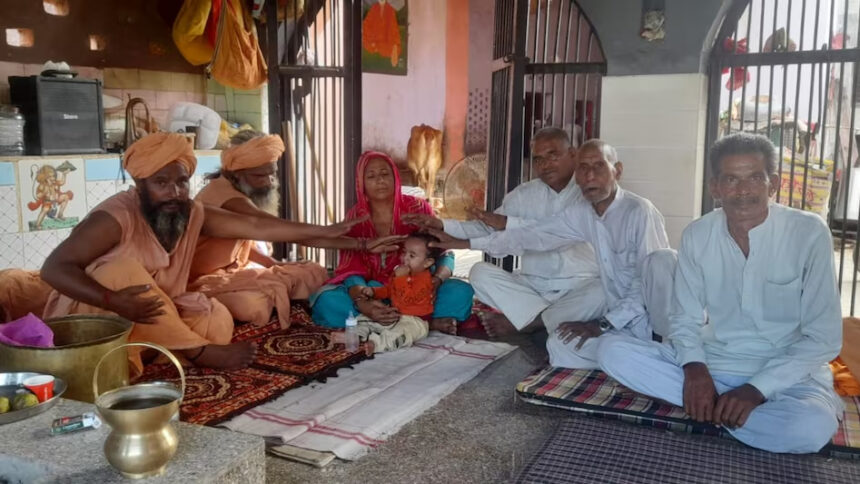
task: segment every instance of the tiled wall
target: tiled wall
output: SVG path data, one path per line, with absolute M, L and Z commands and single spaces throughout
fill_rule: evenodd
M 19 185 L 18 163 L 14 161 L 0 161 L 0 269 L 16 267 L 30 269 L 38 269 L 53 249 L 68 236 L 72 229 L 28 231 L 23 231 L 22 209 L 29 200 L 30 194 L 22 192 Z M 119 173 L 119 158 L 110 156 L 87 158 L 85 155 L 76 159 L 83 159 L 83 164 L 85 184 L 84 195 L 88 211 L 110 196 L 129 187 L 133 183 L 128 174 L 124 183 Z M 198 165 L 197 170 L 191 181 L 192 198 L 204 184 L 203 175 L 217 170 L 220 164 L 220 156 L 216 151 L 198 152 Z M 58 157 L 44 158 L 44 160 L 57 162 Z M 28 156 L 27 161 L 37 158 Z
M 265 86 L 253 91 L 240 91 L 222 86 L 213 80 L 208 80 L 201 74 L 179 73 L 138 69 L 108 68 L 102 69 L 90 67 L 73 66 L 72 70 L 78 72 L 79 77 L 102 80 L 105 94 L 117 97 L 127 102 L 129 97 L 140 97 L 145 100 L 152 116 L 162 127 L 166 126 L 170 107 L 177 102 L 191 102 L 207 105 L 228 121 L 251 124 L 256 129 L 266 129 L 263 117 L 265 98 Z M 26 76 L 38 74 L 42 69 L 42 65 L 0 62 L 0 104 L 6 104 L 10 102 L 8 76 Z
M 677 249 L 683 229 L 693 220 L 701 215 L 701 210 L 706 110 L 707 105 L 706 76 L 699 74 L 671 74 L 636 76 L 609 76 L 602 79 L 601 138 L 616 147 L 624 167 L 621 184 L 624 188 L 650 199 L 664 216 L 671 246 Z

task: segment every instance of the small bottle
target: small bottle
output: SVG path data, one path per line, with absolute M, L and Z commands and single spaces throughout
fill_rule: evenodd
M 349 352 L 354 352 L 358 350 L 359 344 L 359 339 L 357 331 L 357 319 L 351 311 L 348 318 L 345 321 L 345 349 Z

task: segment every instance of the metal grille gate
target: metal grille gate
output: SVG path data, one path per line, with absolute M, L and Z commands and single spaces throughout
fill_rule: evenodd
M 860 0 L 736 0 L 731 6 L 715 40 L 710 60 L 709 97 L 706 147 L 718 138 L 737 131 L 755 132 L 769 137 L 779 149 L 779 173 L 781 185 L 776 197 L 776 202 L 817 213 L 828 221 L 834 233 L 836 260 L 844 314 L 854 314 L 857 293 L 856 246 L 860 205 L 860 173 L 855 173 L 858 156 L 855 131 L 856 71 L 860 57 L 858 42 L 860 35 Z M 715 204 L 705 188 L 703 202 L 704 211 L 710 211 Z
M 488 162 L 487 209 L 493 209 L 500 205 L 506 193 L 532 177 L 532 166 L 528 161 L 533 133 L 546 125 L 561 127 L 580 142 L 599 135 L 600 88 L 606 65 L 602 47 L 592 25 L 575 0 L 496 0 L 495 13 L 491 107 Z M 514 267 L 513 259 L 507 258 L 502 265 L 509 270 Z
M 289 0 L 285 2 L 268 1 L 265 6 L 267 19 L 279 18 L 280 22 L 266 22 L 266 49 L 269 68 L 269 130 L 283 136 L 287 150 L 280 164 L 282 204 L 281 216 L 291 220 L 317 224 L 330 224 L 343 219 L 346 208 L 354 204 L 354 168 L 360 152 L 361 118 L 361 0 Z M 331 270 L 336 265 L 336 251 L 298 247 L 298 257 L 316 261 Z M 282 257 L 296 248 L 281 246 L 276 254 Z

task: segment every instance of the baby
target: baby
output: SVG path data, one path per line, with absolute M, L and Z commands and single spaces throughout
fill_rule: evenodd
M 363 315 L 358 318 L 357 328 L 360 339 L 370 341 L 374 347 L 374 352 L 382 352 L 413 345 L 412 343 L 427 336 L 429 328 L 426 320 L 432 317 L 436 293 L 430 268 L 434 265 L 440 250 L 429 247 L 429 242 L 437 240 L 431 236 L 423 234 L 413 234 L 404 241 L 402 264 L 395 268 L 393 276 L 386 286 L 378 287 L 364 286 L 359 289 L 365 297 L 377 299 L 389 299 L 392 306 L 398 309 L 401 315 L 400 319 L 392 325 L 385 325 L 378 323 Z

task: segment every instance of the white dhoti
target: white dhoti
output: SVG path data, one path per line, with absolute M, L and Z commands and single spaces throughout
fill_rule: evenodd
M 470 274 L 470 280 L 478 299 L 502 312 L 518 330 L 522 330 L 540 315 L 548 334 L 547 348 L 551 365 L 556 366 L 583 368 L 596 368 L 596 354 L 593 342 L 588 342 L 579 350 L 574 350 L 575 344 L 566 345 L 558 340 L 555 331 L 561 323 L 569 321 L 585 321 L 598 318 L 606 313 L 607 309 L 602 285 L 599 278 L 582 278 L 577 281 L 576 287 L 566 291 L 538 291 L 527 277 L 511 273 L 491 264 L 481 263 L 473 267 Z
M 742 428 L 727 430 L 738 440 L 750 446 L 772 452 L 789 453 L 806 453 L 817 452 L 830 441 L 837 429 L 837 418 L 843 411 L 841 402 L 831 389 L 812 379 L 808 378 L 778 393 L 753 410 Z M 644 341 L 621 335 L 603 335 L 600 339 L 597 351 L 600 368 L 625 386 L 635 391 L 683 407 L 684 371 L 678 365 L 675 351 L 670 345 L 649 341 Z M 721 394 L 747 383 L 749 376 L 720 373 L 712 373 L 717 393 Z
M 589 339 L 577 350 L 578 337 L 565 344 L 555 331 L 562 322 L 593 320 L 605 315 L 608 310 L 603 287 L 599 278 L 583 278 L 579 286 L 568 291 L 541 293 L 530 284 L 528 278 L 513 274 L 491 264 L 482 263 L 474 266 L 470 275 L 470 281 L 479 300 L 501 311 L 519 331 L 540 315 L 548 332 L 547 347 L 550 366 L 579 369 L 597 369 L 598 338 Z M 675 268 L 677 264 L 677 252 L 671 249 L 660 249 L 648 255 L 642 262 L 642 284 L 643 300 L 655 333 L 665 336 L 671 304 Z M 634 335 L 630 328 L 626 327 L 606 333 Z M 651 333 L 651 329 L 639 331 L 635 335 L 643 334 L 650 339 Z
M 561 322 L 590 319 L 604 314 L 606 310 L 605 299 L 599 278 L 584 278 L 576 280 L 574 287 L 566 291 L 541 291 L 535 287 L 528 277 L 508 272 L 501 268 L 487 263 L 477 263 L 471 270 L 469 279 L 478 299 L 488 305 L 502 312 L 511 322 L 517 330 L 521 330 L 530 324 L 540 314 L 548 331 L 553 331 Z

